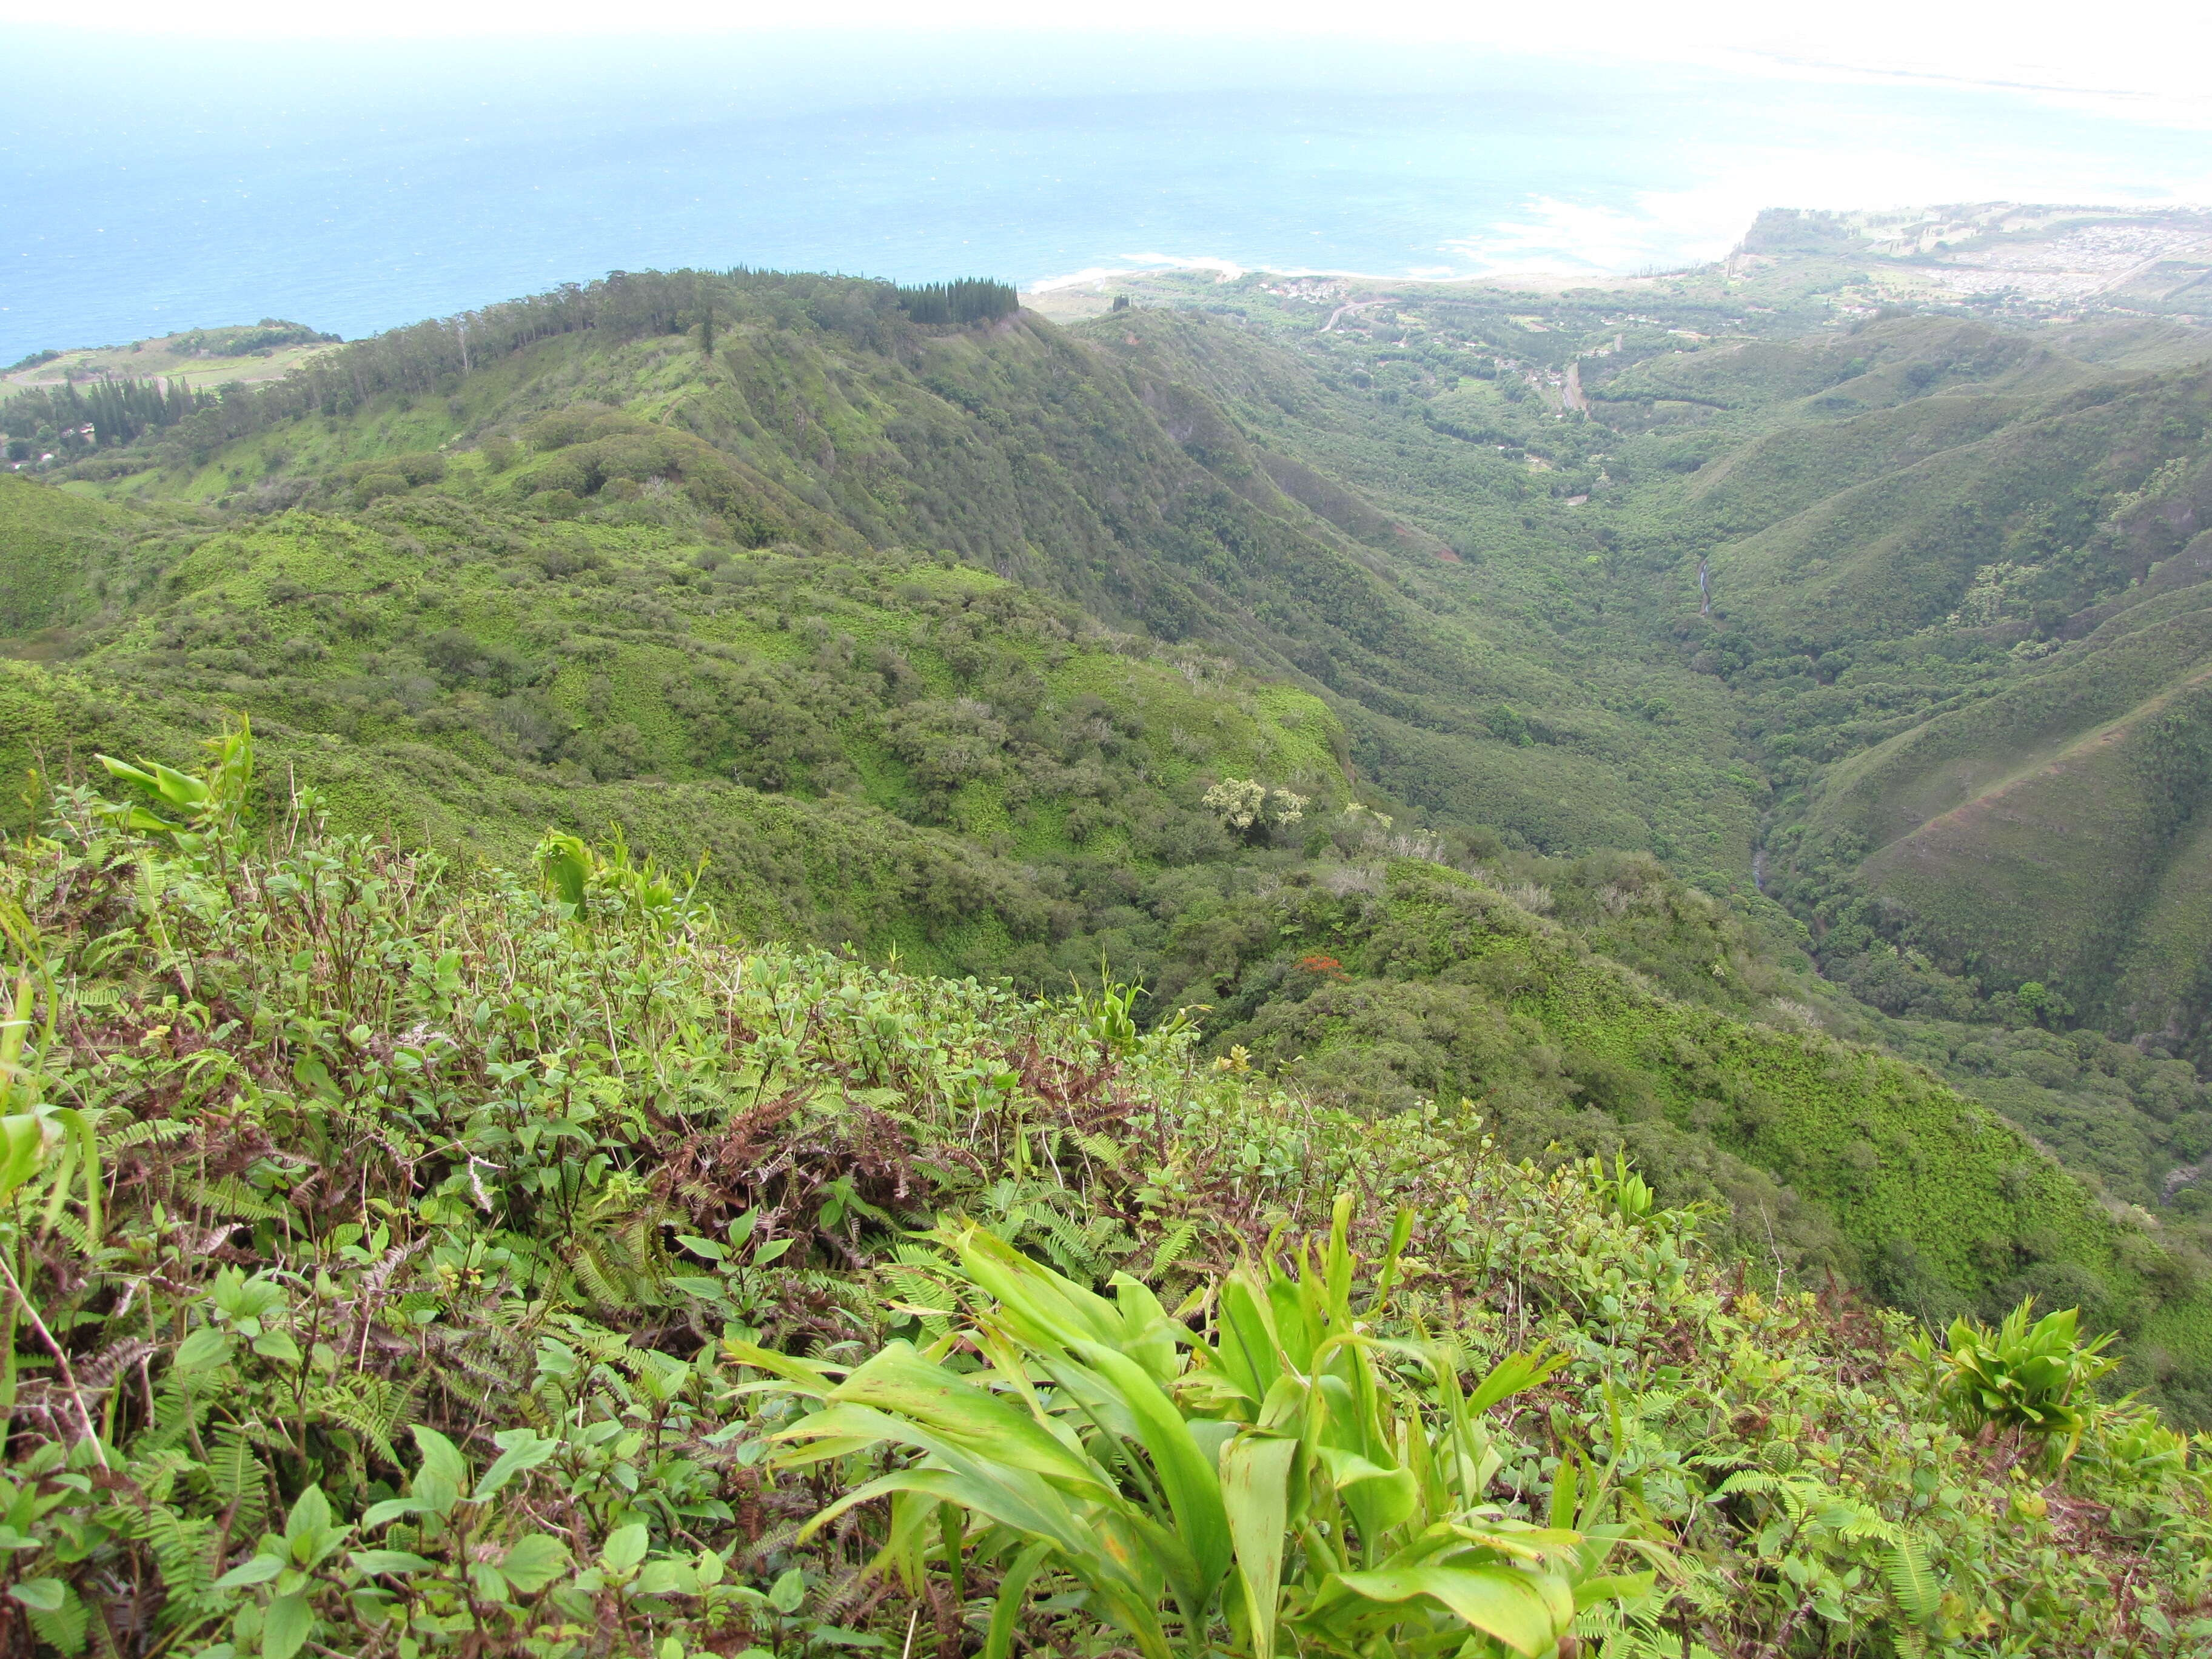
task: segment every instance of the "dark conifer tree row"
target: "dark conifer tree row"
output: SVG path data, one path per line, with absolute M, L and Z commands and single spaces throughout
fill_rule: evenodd
M 1012 285 L 985 278 L 963 278 L 946 283 L 899 287 L 896 291 L 900 305 L 914 322 L 928 325 L 964 325 L 1007 315 L 1018 307 L 1018 297 Z
M 47 439 L 72 448 L 118 447 L 158 430 L 177 425 L 201 410 L 212 408 L 222 400 L 214 393 L 195 391 L 181 380 L 159 380 L 131 379 L 25 391 L 0 403 L 0 433 L 13 440 Z M 86 427 L 93 428 L 89 441 L 82 434 Z

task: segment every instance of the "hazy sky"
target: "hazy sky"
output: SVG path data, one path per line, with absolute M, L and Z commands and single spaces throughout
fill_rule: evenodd
M 374 8 L 301 7 L 295 0 L 114 0 L 59 22 L 48 0 L 0 0 L 0 362 L 27 349 L 282 312 L 353 333 L 626 266 L 770 262 L 917 279 L 977 268 L 1029 283 L 1082 270 L 1170 262 L 1423 274 L 1634 271 L 1718 257 L 1762 207 L 1893 208 L 1996 199 L 2158 207 L 2212 202 L 2212 9 L 1861 0 L 1846 9 L 1742 3 L 1348 6 L 1143 0 L 1045 11 L 1030 0 L 965 0 L 957 28 L 916 29 L 911 0 L 858 0 L 817 11 L 668 0 L 635 11 L 651 28 L 608 32 L 605 0 L 385 0 Z
M 968 0 L 953 12 L 963 28 L 1044 35 L 1056 32 L 1199 33 L 1279 38 L 1300 33 L 1407 42 L 1450 40 L 1526 51 L 1760 64 L 1771 74 L 1813 76 L 1871 73 L 2033 87 L 2126 102 L 2136 114 L 2212 127 L 2212 94 L 2205 69 L 2212 58 L 2212 8 L 2165 0 L 2066 1 L 1856 0 L 1849 7 L 1820 7 L 1754 0 L 1695 0 L 1662 7 L 1644 0 L 1587 0 L 1572 7 L 1413 0 L 1371 10 L 1304 0 L 1115 0 L 1110 7 L 1044 9 L 1030 0 Z M 172 0 L 109 0 L 68 17 L 70 25 L 126 33 L 293 37 L 521 37 L 614 33 L 604 0 L 383 0 L 374 7 L 302 7 L 294 0 L 220 0 L 181 8 Z M 909 29 L 915 17 L 908 0 L 844 0 L 834 8 L 796 11 L 784 0 L 658 0 L 645 18 L 657 33 L 740 32 L 749 28 Z M 61 21 L 47 0 L 0 0 L 0 25 Z

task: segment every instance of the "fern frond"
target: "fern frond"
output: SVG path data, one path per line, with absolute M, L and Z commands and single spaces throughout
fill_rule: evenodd
M 74 1586 L 64 1581 L 60 1607 L 52 1612 L 27 1608 L 29 1621 L 42 1643 L 63 1654 L 75 1654 L 82 1650 L 90 1626 L 90 1613 Z
M 1072 1139 L 1084 1152 L 1096 1162 L 1109 1169 L 1119 1167 L 1126 1155 L 1124 1147 L 1107 1138 L 1088 1131 L 1073 1131 Z
M 412 1415 L 417 1389 L 392 1379 L 354 1376 L 342 1385 L 318 1391 L 313 1403 L 324 1416 L 353 1431 L 389 1464 L 401 1462 L 391 1437 L 402 1421 Z
M 886 1263 L 879 1270 L 880 1274 L 906 1303 L 944 1315 L 955 1311 L 955 1300 L 948 1290 L 937 1279 L 901 1264 Z
M 1827 1516 L 1822 1517 L 1824 1523 L 1830 1525 L 1839 1537 L 1850 1541 L 1876 1540 L 1896 1544 L 1903 1536 L 1895 1524 L 1879 1516 L 1855 1509 L 1848 1509 L 1844 1518 L 1838 1522 Z
M 131 1454 L 134 1458 L 155 1455 L 168 1451 L 187 1438 L 198 1424 L 204 1407 L 203 1401 L 179 1374 L 173 1370 L 165 1373 L 156 1389 L 154 1420 L 132 1443 Z
M 196 1608 L 205 1604 L 215 1574 L 210 1555 L 216 1540 L 215 1522 L 204 1517 L 184 1518 L 165 1505 L 149 1508 L 140 1524 L 141 1534 L 161 1569 L 165 1597 Z
M 181 1191 L 186 1200 L 218 1216 L 240 1220 L 284 1221 L 287 1218 L 287 1207 L 249 1187 L 234 1176 L 223 1176 L 204 1181 L 187 1180 L 181 1183 Z
M 1907 1534 L 1895 1539 L 1883 1564 L 1884 1576 L 1901 1608 L 1915 1623 L 1923 1625 L 1932 1620 L 1941 1606 L 1942 1587 L 1930 1568 L 1919 1540 Z
M 1176 1224 L 1167 1231 L 1154 1252 L 1146 1276 L 1152 1279 L 1158 1279 L 1178 1259 L 1197 1236 L 1199 1230 L 1198 1223 L 1191 1218 Z
M 226 1425 L 216 1431 L 207 1468 L 210 1488 L 218 1504 L 225 1507 L 239 1503 L 250 1492 L 265 1490 L 267 1472 L 246 1435 L 235 1426 Z
M 1711 1494 L 1716 1498 L 1730 1496 L 1744 1492 L 1771 1493 L 1778 1492 L 1784 1484 L 1783 1478 L 1759 1468 L 1741 1468 L 1726 1479 Z
M 185 1119 L 149 1118 L 119 1125 L 111 1131 L 104 1127 L 98 1139 L 103 1158 L 143 1146 L 156 1145 L 179 1138 L 188 1133 L 192 1125 Z
M 1055 1210 L 1044 1210 L 1037 1218 L 1045 1236 L 1045 1251 L 1066 1276 L 1080 1280 L 1094 1280 L 1103 1276 L 1092 1240 L 1082 1228 Z

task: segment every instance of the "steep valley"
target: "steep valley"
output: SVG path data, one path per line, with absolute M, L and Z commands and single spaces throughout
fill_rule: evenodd
M 2094 213 L 1952 210 L 1942 250 L 1894 222 L 1773 213 L 1723 264 L 1597 291 L 1142 272 L 945 322 L 884 283 L 750 270 L 629 273 L 334 347 L 271 383 L 155 407 L 127 437 L 79 424 L 74 384 L 0 402 L 33 464 L 0 477 L 0 742 L 9 930 L 79 1100 L 149 1117 L 125 1183 L 260 1242 L 343 1225 L 363 1272 L 410 1226 L 447 1278 L 417 1305 L 476 1365 L 539 1370 L 507 1407 L 535 1425 L 599 1352 L 635 1396 L 711 1385 L 716 1352 L 778 1377 L 881 1338 L 943 1339 L 954 1292 L 915 1228 L 960 1213 L 1085 1283 L 1156 1281 L 1200 1310 L 1256 1239 L 1328 1225 L 1321 1187 L 1425 1206 L 1407 1281 L 1425 1318 L 1528 1321 L 1515 1265 L 1432 1222 L 1451 1205 L 1560 1216 L 1701 1253 L 1632 1320 L 1623 1287 L 1529 1291 L 1588 1396 L 1555 1407 L 1550 1480 L 1626 1354 L 1659 1405 L 1747 1390 L 1702 1439 L 1759 1494 L 1797 1477 L 1790 1407 L 1760 1344 L 1845 1389 L 1847 1348 L 2004 1315 L 2029 1297 L 2122 1338 L 2114 1381 L 2191 1427 L 2212 1415 L 2212 337 L 2188 249 L 2102 295 L 1981 275 L 2060 270 Z M 1911 1598 L 1893 1544 L 1819 1615 L 1899 1655 L 2001 1628 Z M 1713 1586 L 1697 1652 L 1783 1652 L 1812 1606 L 1736 1631 Z M 852 1575 L 794 1654 L 873 1629 Z M 391 1109 L 402 1187 L 333 1127 Z M 744 1548 L 820 1575 L 770 1503 Z M 743 1267 L 760 1215 L 793 1240 L 787 1279 Z M 1657 1335 L 1674 1294 L 1716 1298 L 1702 1335 Z M 343 1455 L 394 1468 L 394 1403 Z M 1637 1467 L 1662 1510 L 1688 1466 L 1674 1450 Z M 1650 1639 L 1692 1652 L 1688 1601 Z M 465 1332 L 464 1279 L 505 1310 Z M 957 1592 L 938 1651 L 961 1651 Z

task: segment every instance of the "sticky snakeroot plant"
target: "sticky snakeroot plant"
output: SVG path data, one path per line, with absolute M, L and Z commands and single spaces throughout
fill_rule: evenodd
M 1571 1460 L 1560 1465 L 1545 1525 L 1512 1516 L 1485 1497 L 1504 1462 L 1485 1424 L 1488 1408 L 1551 1376 L 1557 1360 L 1516 1353 L 1469 1389 L 1450 1346 L 1380 1340 L 1370 1325 L 1387 1302 L 1412 1217 L 1401 1217 L 1370 1307 L 1355 1313 L 1348 1200 L 1340 1199 L 1325 1247 L 1296 1251 L 1293 1272 L 1247 1261 L 1212 1287 L 1209 1331 L 1195 1334 L 1133 1279 L 1116 1274 L 1110 1301 L 1037 1264 L 972 1224 L 938 1229 L 969 1320 L 923 1352 L 902 1340 L 849 1370 L 731 1343 L 731 1357 L 776 1379 L 745 1385 L 805 1413 L 774 1433 L 775 1466 L 793 1469 L 886 1449 L 908 1461 L 846 1494 L 808 1523 L 817 1531 L 857 1504 L 890 1495 L 892 1523 L 878 1565 L 917 1589 L 933 1563 L 959 1584 L 969 1558 L 994 1561 L 1003 1576 L 985 1647 L 986 1659 L 1003 1659 L 1041 1588 L 1073 1589 L 1044 1606 L 1076 1608 L 1124 1633 L 1146 1657 L 1419 1653 L 1550 1656 L 1589 1609 L 1612 1625 L 1650 1613 L 1654 1573 L 1608 1571 L 1616 1553 L 1667 1559 L 1637 1524 L 1605 1520 L 1616 1496 L 1607 1475 L 1585 1484 Z

